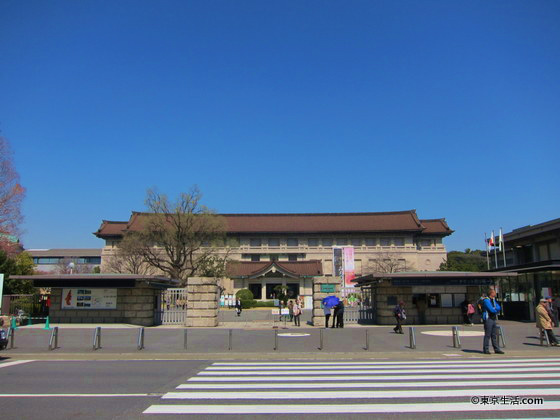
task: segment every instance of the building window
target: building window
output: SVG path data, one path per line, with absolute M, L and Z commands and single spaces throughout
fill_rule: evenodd
M 280 246 L 280 242 L 279 238 L 269 238 L 268 241 L 268 246 L 271 247 L 278 247 Z
M 288 261 L 298 261 L 298 255 L 296 254 L 288 254 Z
M 262 246 L 262 242 L 260 238 L 251 238 L 250 241 L 250 246 L 253 247 L 258 247 Z
M 277 254 L 270 254 L 269 257 L 270 261 L 278 261 L 279 259 L 279 255 Z
M 404 238 L 394 238 L 394 245 L 397 246 L 404 246 L 405 244 Z
M 256 284 L 254 283 L 250 284 L 249 285 L 249 289 L 253 294 L 253 298 L 257 300 L 263 299 L 262 298 L 262 285 L 259 283 Z
M 37 264 L 57 264 L 63 260 L 62 258 L 50 257 L 41 257 L 37 258 L 34 258 L 34 262 Z
M 260 260 L 260 255 L 258 254 L 252 254 L 251 257 L 251 261 L 254 262 L 259 262 Z
M 333 240 L 330 238 L 323 238 L 322 241 L 322 246 L 327 247 L 331 247 L 333 244 Z
M 424 247 L 428 247 L 432 245 L 432 241 L 430 240 L 421 240 L 420 243 L 420 245 Z
M 319 246 L 319 239 L 315 238 L 309 238 L 308 241 L 308 246 L 311 247 L 315 247 Z
M 298 239 L 296 238 L 288 238 L 287 241 L 287 246 L 290 247 L 297 247 L 299 243 Z
M 365 240 L 366 246 L 376 246 L 377 242 L 375 238 L 366 238 Z
M 358 247 L 362 246 L 362 239 L 360 238 L 354 238 L 351 240 L 351 244 L 356 247 Z
M 348 244 L 348 240 L 345 238 L 337 238 L 336 241 L 336 245 L 339 246 L 344 246 Z
M 380 241 L 380 245 L 383 246 L 390 246 L 391 244 L 391 238 L 381 238 Z

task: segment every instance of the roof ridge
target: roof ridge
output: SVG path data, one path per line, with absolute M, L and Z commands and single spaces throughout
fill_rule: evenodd
M 373 212 L 337 212 L 331 213 L 327 212 L 315 213 L 215 213 L 215 215 L 222 216 L 234 216 L 232 217 L 241 216 L 286 216 L 290 217 L 295 216 L 336 216 L 359 215 L 386 215 L 409 214 L 416 215 L 416 209 L 410 210 L 395 211 Z M 155 213 L 145 212 L 132 211 L 132 215 L 150 215 Z

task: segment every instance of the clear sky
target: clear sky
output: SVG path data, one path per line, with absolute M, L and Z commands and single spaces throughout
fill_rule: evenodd
M 449 249 L 482 248 L 484 232 L 501 227 L 511 229 L 560 217 L 560 1 L 393 1 L 301 1 L 202 0 L 198 1 L 0 0 L 0 131 L 12 143 L 17 169 L 27 190 L 23 243 L 28 248 L 101 247 L 103 242 L 92 235 L 102 220 L 127 220 L 132 210 L 144 210 L 145 189 L 155 186 L 172 196 L 198 183 L 207 205 L 220 212 L 359 212 L 416 209 L 421 218 L 445 217 L 455 233 L 445 241 Z

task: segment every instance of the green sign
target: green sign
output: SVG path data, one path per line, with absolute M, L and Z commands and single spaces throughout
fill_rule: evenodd
M 322 293 L 335 293 L 336 287 L 336 285 L 334 284 L 321 284 L 321 289 L 320 289 Z

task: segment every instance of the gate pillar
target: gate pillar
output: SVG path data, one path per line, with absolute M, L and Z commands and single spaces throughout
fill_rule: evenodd
M 335 295 L 340 298 L 341 284 L 341 279 L 338 277 L 314 277 L 313 292 L 313 317 L 312 321 L 314 326 L 325 327 L 325 318 L 323 310 L 321 306 L 322 301 L 326 296 Z M 334 289 L 334 291 L 326 291 Z
M 219 294 L 217 279 L 206 277 L 193 277 L 188 279 L 187 286 L 187 314 L 185 326 L 190 327 L 214 327 L 218 326 Z

